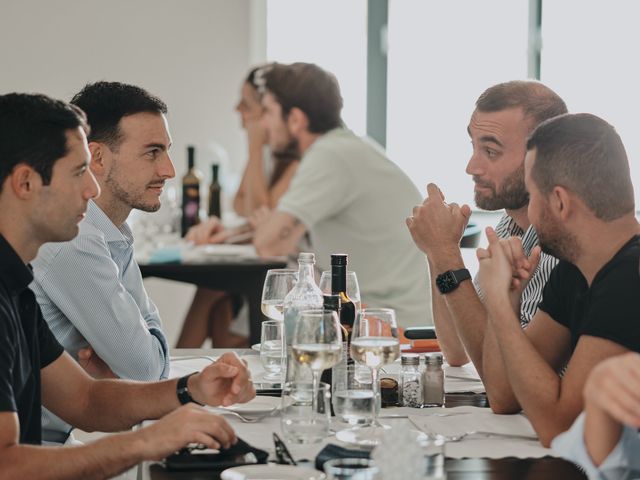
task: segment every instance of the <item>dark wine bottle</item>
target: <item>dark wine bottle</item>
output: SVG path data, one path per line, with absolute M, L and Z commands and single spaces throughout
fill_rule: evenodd
M 187 146 L 188 156 L 188 171 L 182 178 L 182 210 L 181 233 L 184 238 L 189 229 L 200 222 L 199 214 L 200 206 L 200 186 L 202 175 L 195 167 L 195 146 Z
M 344 254 L 331 254 L 331 288 L 332 294 L 340 296 L 340 322 L 347 334 L 346 338 L 343 339 L 347 355 L 347 362 L 352 363 L 349 353 L 349 348 L 352 330 L 354 325 L 356 312 L 356 307 L 354 303 L 349 297 L 347 293 L 347 273 L 348 255 Z
M 209 187 L 209 201 L 208 216 L 215 216 L 221 219 L 221 187 L 218 180 L 219 166 L 218 164 L 212 164 L 212 179 L 211 183 Z

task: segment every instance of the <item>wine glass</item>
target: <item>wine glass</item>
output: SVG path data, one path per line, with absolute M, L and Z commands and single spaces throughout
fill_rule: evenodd
M 273 320 L 283 321 L 284 299 L 294 286 L 297 281 L 297 270 L 291 269 L 271 269 L 267 271 L 263 287 L 261 306 L 262 313 L 267 317 Z
M 379 392 L 379 369 L 384 365 L 392 363 L 399 357 L 400 353 L 397 324 L 394 310 L 383 308 L 363 309 L 357 317 L 353 329 L 350 353 L 355 362 L 361 365 L 366 365 L 371 370 L 373 395 L 375 400 Z M 375 445 L 379 443 L 379 435 L 386 427 L 378 422 L 377 401 L 373 402 L 372 422 L 370 426 L 353 428 L 349 433 L 355 433 L 355 440 L 348 440 L 363 445 Z
M 353 302 L 356 308 L 356 313 L 360 311 L 361 307 L 361 299 L 360 290 L 356 274 L 354 271 L 347 271 L 346 286 L 346 294 Z M 323 293 L 327 295 L 332 293 L 331 284 L 331 270 L 322 271 L 319 287 L 323 292 Z
M 321 372 L 338 364 L 342 357 L 343 352 L 341 327 L 337 313 L 333 310 L 315 309 L 302 311 L 296 323 L 292 341 L 293 354 L 296 362 L 307 365 L 312 371 L 312 382 L 313 392 L 317 391 Z

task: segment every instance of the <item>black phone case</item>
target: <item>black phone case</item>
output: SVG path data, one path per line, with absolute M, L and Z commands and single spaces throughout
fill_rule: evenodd
M 167 470 L 174 471 L 204 470 L 218 472 L 234 467 L 248 464 L 243 457 L 248 453 L 254 453 L 258 464 L 267 464 L 268 452 L 253 447 L 239 438 L 237 443 L 228 449 L 222 450 L 218 453 L 204 454 L 192 453 L 186 449 L 167 457 L 164 463 Z

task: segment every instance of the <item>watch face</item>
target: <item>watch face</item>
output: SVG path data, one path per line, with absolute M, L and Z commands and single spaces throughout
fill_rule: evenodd
M 459 285 L 455 277 L 451 271 L 447 271 L 436 278 L 436 284 L 441 293 L 447 293 L 455 289 Z

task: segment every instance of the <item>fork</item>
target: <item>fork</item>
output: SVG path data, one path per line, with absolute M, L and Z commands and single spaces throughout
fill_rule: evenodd
M 224 415 L 230 415 L 236 417 L 244 423 L 256 423 L 264 419 L 273 415 L 277 410 L 276 406 L 273 409 L 266 413 L 256 416 L 246 416 L 234 411 L 225 409 L 217 409 L 213 410 L 213 413 Z
M 465 438 L 469 436 L 478 435 L 485 437 L 494 437 L 516 439 L 538 441 L 537 437 L 528 435 L 513 434 L 507 433 L 503 433 L 484 431 L 471 431 L 456 435 L 444 435 L 438 434 L 431 432 L 425 432 L 430 436 L 437 436 L 442 437 L 445 441 L 450 442 L 458 442 Z

